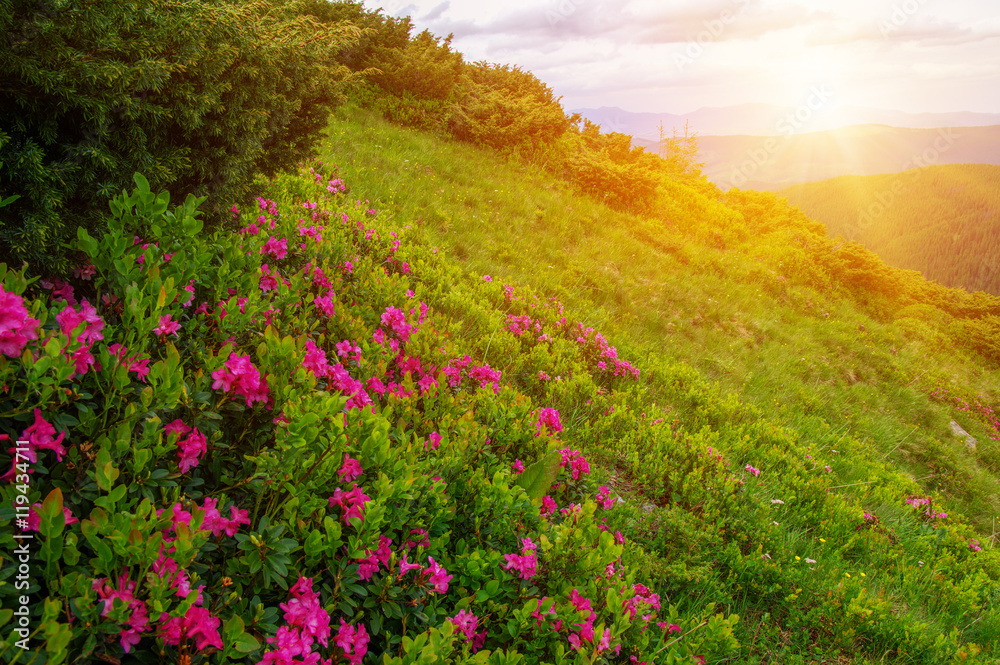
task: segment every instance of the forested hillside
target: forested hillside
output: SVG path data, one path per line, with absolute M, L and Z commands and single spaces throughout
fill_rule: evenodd
M 0 19 L 13 37 L 0 42 L 0 222 L 5 260 L 0 266 L 0 557 L 0 659 L 23 665 L 74 663 L 419 664 L 994 663 L 1000 656 L 1000 559 L 994 519 L 1000 504 L 1000 297 L 944 287 L 886 263 L 857 243 L 845 242 L 772 193 L 713 187 L 702 174 L 694 136 L 666 136 L 660 157 L 566 113 L 551 89 L 528 71 L 465 59 L 443 39 L 354 3 L 139 0 L 130 4 L 0 0 Z
M 779 193 L 811 217 L 825 224 L 830 234 L 861 243 L 891 265 L 921 272 L 926 278 L 948 286 L 1000 295 L 1000 166 L 980 164 L 929 166 L 892 175 L 838 178 L 791 187 Z

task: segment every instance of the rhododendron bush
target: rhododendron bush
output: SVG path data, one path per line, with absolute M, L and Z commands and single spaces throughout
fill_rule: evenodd
M 642 544 L 631 540 L 616 488 L 576 436 L 594 424 L 558 409 L 562 404 L 608 405 L 641 374 L 597 331 L 566 319 L 559 304 L 516 295 L 513 287 L 469 277 L 463 284 L 485 302 L 507 302 L 517 314 L 495 314 L 496 324 L 510 327 L 496 352 L 458 336 L 457 307 L 440 285 L 454 278 L 450 264 L 406 243 L 406 229 L 388 229 L 367 202 L 355 201 L 335 172 L 319 163 L 270 184 L 251 208 L 234 207 L 227 229 L 203 235 L 195 197 L 173 208 L 137 174 L 135 191 L 115 197 L 105 235 L 78 234 L 79 270 L 68 283 L 0 265 L 0 437 L 3 441 L 3 551 L 17 547 L 14 534 L 32 534 L 29 588 L 0 585 L 6 609 L 23 593 L 31 596 L 29 650 L 18 648 L 12 611 L 0 613 L 6 658 L 22 663 L 97 662 L 399 663 L 418 662 L 696 662 L 731 649 L 735 615 L 716 614 L 711 603 L 680 609 L 657 592 Z M 737 480 L 717 463 L 731 493 Z M 27 495 L 24 513 L 13 510 L 19 493 Z

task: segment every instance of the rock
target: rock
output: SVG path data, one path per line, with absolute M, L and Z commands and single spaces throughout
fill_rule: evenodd
M 965 438 L 967 448 L 969 448 L 971 452 L 975 452 L 976 450 L 977 439 L 973 437 L 960 426 L 956 421 L 952 420 L 950 424 L 953 433 L 957 436 Z

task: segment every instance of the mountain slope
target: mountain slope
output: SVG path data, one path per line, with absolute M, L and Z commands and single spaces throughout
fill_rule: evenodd
M 789 187 L 779 193 L 810 216 L 827 225 L 829 233 L 862 243 L 890 264 L 919 272 L 941 284 L 1000 295 L 1000 166 L 979 164 L 933 166 L 906 171 L 898 174 L 857 177 L 850 176 Z
M 766 194 L 734 193 L 719 201 L 676 186 L 658 216 L 640 217 L 610 210 L 535 167 L 424 133 L 399 129 L 365 112 L 348 110 L 331 125 L 326 154 L 390 220 L 410 226 L 407 238 L 459 262 L 469 273 L 536 293 L 540 304 L 557 297 L 568 310 L 587 313 L 582 325 L 599 329 L 646 377 L 599 420 L 585 426 L 596 403 L 573 387 L 566 367 L 540 367 L 511 354 L 512 348 L 542 354 L 543 343 L 510 333 L 508 315 L 531 316 L 531 307 L 508 300 L 493 305 L 501 323 L 463 317 L 457 297 L 442 293 L 437 306 L 465 326 L 462 337 L 477 340 L 481 359 L 497 365 L 525 391 L 561 395 L 560 412 L 579 428 L 574 441 L 611 469 L 615 484 L 649 497 L 660 487 L 643 480 L 643 468 L 672 447 L 653 449 L 644 428 L 668 421 L 721 452 L 750 478 L 763 469 L 754 490 L 758 508 L 711 524 L 702 520 L 709 504 L 688 503 L 683 474 L 670 477 L 671 491 L 648 505 L 654 511 L 641 543 L 674 563 L 662 571 L 660 590 L 684 605 L 716 600 L 740 614 L 740 651 L 730 662 L 793 661 L 809 651 L 809 644 L 784 641 L 780 635 L 819 630 L 815 645 L 827 657 L 869 662 L 890 654 L 893 662 L 932 662 L 939 657 L 890 636 L 897 630 L 949 633 L 949 612 L 985 614 L 964 636 L 980 645 L 996 643 L 1000 625 L 987 598 L 973 608 L 919 599 L 927 586 L 897 581 L 920 579 L 934 527 L 910 523 L 908 497 L 930 490 L 988 536 L 1000 491 L 1000 427 L 983 409 L 999 401 L 997 364 L 959 350 L 948 340 L 963 329 L 962 311 L 996 315 L 1000 301 L 939 289 L 910 273 L 894 272 L 860 249 L 838 250 L 820 227 Z M 864 596 L 876 603 L 878 620 L 823 629 Z M 953 418 L 979 439 L 975 452 L 949 431 Z M 825 601 L 847 587 L 856 588 L 836 609 Z

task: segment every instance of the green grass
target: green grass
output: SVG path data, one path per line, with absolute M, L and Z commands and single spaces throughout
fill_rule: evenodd
M 962 643 L 994 644 L 1000 639 L 996 592 L 981 589 L 983 580 L 962 572 L 934 543 L 939 536 L 902 501 L 908 493 L 937 492 L 950 514 L 971 524 L 986 549 L 992 548 L 993 519 L 1000 508 L 1000 452 L 984 422 L 928 395 L 938 386 L 1000 404 L 1000 370 L 946 342 L 947 321 L 914 331 L 888 317 L 876 318 L 857 294 L 804 279 L 785 262 L 794 250 L 795 233 L 739 233 L 743 216 L 714 199 L 677 187 L 659 215 L 643 217 L 615 211 L 572 189 L 542 167 L 395 125 L 350 106 L 333 120 L 322 153 L 359 196 L 434 252 L 458 263 L 470 280 L 482 275 L 559 300 L 649 373 L 632 395 L 644 412 L 675 420 L 727 453 L 735 469 L 756 461 L 762 450 L 779 450 L 796 470 L 764 476 L 751 488 L 764 512 L 727 518 L 765 535 L 745 547 L 773 547 L 785 562 L 753 563 L 762 553 L 733 558 L 711 548 L 724 546 L 676 510 L 659 518 L 661 555 L 683 558 L 666 577 L 676 582 L 681 603 L 723 602 L 728 612 L 741 614 L 740 651 L 731 662 L 841 662 L 845 653 L 858 662 L 929 662 L 893 649 L 899 633 L 920 625 L 930 635 L 957 633 Z M 848 616 L 907 617 L 864 627 L 859 635 L 823 635 L 822 605 L 841 596 Z M 510 370 L 500 318 L 480 350 L 483 361 Z M 841 513 L 860 506 L 880 517 L 881 531 L 843 531 Z M 607 468 L 618 468 L 627 445 L 611 439 L 600 459 Z M 956 418 L 981 443 L 975 455 L 948 428 Z M 929 561 L 938 561 L 970 588 L 945 588 Z M 701 538 L 702 552 L 669 544 L 669 538 Z M 1000 565 L 983 558 L 993 582 L 1000 577 Z M 794 631 L 821 631 L 814 643 Z M 464 320 L 470 341 L 482 331 Z M 776 578 L 770 592 L 754 579 Z M 581 404 L 575 422 L 585 422 L 588 407 Z M 627 474 L 614 476 L 622 489 L 629 486 Z M 964 619 L 978 605 L 980 620 Z
M 823 428 L 847 426 L 849 435 L 918 479 L 925 489 L 944 492 L 984 532 L 1000 508 L 1000 485 L 992 470 L 997 460 L 971 457 L 947 427 L 952 416 L 981 441 L 989 437 L 980 423 L 932 403 L 927 394 L 939 378 L 999 402 L 1000 371 L 960 352 L 935 353 L 925 342 L 907 339 L 893 322 L 879 322 L 860 312 L 856 302 L 782 279 L 769 249 L 781 239 L 754 237 L 741 245 L 718 250 L 678 230 L 692 223 L 676 217 L 669 222 L 617 212 L 576 193 L 537 166 L 508 160 L 497 154 L 392 125 L 363 111 L 349 109 L 332 124 L 323 153 L 379 210 L 402 223 L 414 224 L 429 242 L 471 271 L 505 282 L 523 284 L 590 314 L 586 324 L 614 333 L 613 342 L 631 351 L 681 361 L 698 369 L 702 375 L 796 430 L 800 439 L 823 444 Z M 723 206 L 706 199 L 703 203 L 716 215 Z M 984 491 L 965 491 L 969 483 Z

